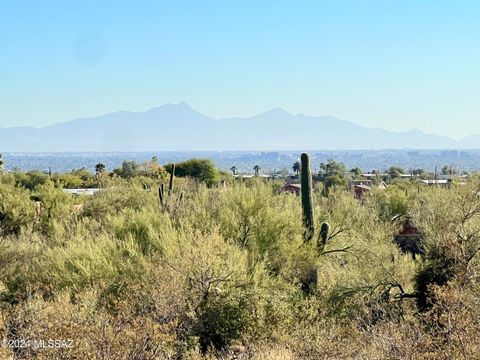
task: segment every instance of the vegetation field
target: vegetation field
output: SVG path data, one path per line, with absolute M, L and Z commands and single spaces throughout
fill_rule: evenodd
M 479 358 L 480 284 L 478 276 L 480 240 L 480 180 L 473 175 L 462 183 L 454 181 L 444 188 L 407 181 L 392 182 L 384 189 L 374 188 L 360 200 L 345 186 L 332 186 L 325 192 L 321 182 L 313 183 L 311 232 L 306 228 L 301 196 L 282 192 L 283 182 L 258 178 L 242 179 L 219 173 L 207 163 L 192 163 L 177 164 L 177 174 L 170 187 L 169 166 L 150 164 L 142 172 L 128 164 L 110 174 L 99 166 L 96 176 L 83 170 L 65 174 L 50 174 L 14 172 L 0 174 L 0 335 L 3 340 L 0 359 L 432 359 Z M 394 240 L 408 217 L 420 234 L 421 255 L 402 252 Z M 90 196 L 65 194 L 63 187 L 101 187 L 100 191 Z M 50 340 L 65 341 L 50 347 Z M 31 346 L 42 340 L 45 346 Z

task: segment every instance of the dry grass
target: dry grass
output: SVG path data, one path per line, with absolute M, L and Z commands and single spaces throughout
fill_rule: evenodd
M 303 244 L 299 201 L 298 197 L 276 193 L 276 184 L 256 182 L 229 185 L 226 189 L 212 189 L 179 180 L 175 188 L 186 193 L 184 200 L 167 211 L 161 211 L 156 191 L 143 189 L 146 181 L 153 190 L 158 184 L 152 179 L 115 180 L 115 187 L 91 198 L 78 198 L 74 202 L 84 204 L 84 213 L 71 212 L 73 200 L 47 182 L 31 191 L 16 187 L 10 176 L 3 174 L 0 183 L 1 211 L 9 215 L 0 224 L 0 337 L 11 340 L 73 340 L 72 348 L 36 349 L 31 347 L 12 349 L 0 348 L 0 359 L 390 359 L 438 359 L 475 358 L 479 352 L 480 310 L 478 279 L 480 238 L 478 183 L 475 179 L 465 187 L 448 189 L 424 189 L 420 194 L 391 188 L 385 193 L 375 193 L 361 204 L 343 190 L 331 191 L 327 199 L 315 194 L 317 223 L 327 220 L 339 233 L 327 244 L 324 255 L 318 255 L 313 244 Z M 392 241 L 396 226 L 388 216 L 406 207 L 424 235 L 427 254 L 423 260 L 413 260 L 399 251 Z M 42 198 L 47 209 L 36 222 L 30 197 L 33 193 Z M 424 287 L 428 308 L 419 308 L 413 296 Z M 438 278 L 443 264 L 453 264 L 444 281 Z

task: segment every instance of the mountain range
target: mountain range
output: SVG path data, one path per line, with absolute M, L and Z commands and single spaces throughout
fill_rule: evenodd
M 480 135 L 474 135 L 458 140 L 443 136 L 428 134 L 416 129 L 405 132 L 395 132 L 377 128 L 362 127 L 352 122 L 324 116 L 295 115 L 278 108 L 247 118 L 214 119 L 196 111 L 183 102 L 176 104 L 167 104 L 142 112 L 121 111 L 90 118 L 81 118 L 41 128 L 27 127 L 0 128 L 0 152 L 56 152 L 87 151 L 173 151 L 240 150 L 292 150 L 388 149 L 447 149 L 478 148 L 480 143 Z

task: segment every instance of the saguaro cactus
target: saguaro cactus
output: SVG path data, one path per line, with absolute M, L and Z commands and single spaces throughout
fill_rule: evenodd
M 170 213 L 175 212 L 177 207 L 183 203 L 184 199 L 184 192 L 182 191 L 179 193 L 174 194 L 174 186 L 175 168 L 175 164 L 172 164 L 169 182 L 168 188 L 167 190 L 166 184 L 162 183 L 158 190 L 158 194 L 160 202 L 160 206 L 162 211 L 166 211 Z
M 322 252 L 329 238 L 330 226 L 328 222 L 323 222 L 321 225 L 320 231 L 317 244 L 317 247 L 320 252 Z
M 160 205 L 163 207 L 167 206 L 166 205 L 166 195 L 168 194 L 165 194 L 165 184 L 162 183 L 159 189 L 159 193 Z
M 169 191 L 170 195 L 173 194 L 174 183 L 175 165 L 176 164 L 172 164 L 170 178 L 169 187 Z
M 312 178 L 310 168 L 310 164 L 309 155 L 306 153 L 301 153 L 301 198 L 303 214 L 303 222 L 305 229 L 304 237 L 305 241 L 311 240 L 313 236 L 315 231 L 314 220 L 313 205 L 312 192 Z

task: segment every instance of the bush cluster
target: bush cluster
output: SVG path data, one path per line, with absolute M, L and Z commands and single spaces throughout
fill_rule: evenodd
M 0 348 L 0 358 L 35 359 L 95 358 L 108 359 L 301 359 L 340 358 L 378 359 L 429 358 L 474 358 L 479 351 L 476 337 L 480 329 L 479 276 L 480 222 L 479 180 L 471 179 L 466 185 L 447 188 L 428 188 L 406 183 L 392 186 L 383 191 L 374 191 L 359 202 L 348 189 L 331 188 L 327 196 L 320 190 L 314 191 L 315 222 L 329 221 L 332 236 L 320 254 L 314 244 L 304 241 L 299 196 L 282 193 L 274 181 L 230 179 L 225 187 L 186 178 L 176 179 L 175 189 L 186 194 L 175 210 L 162 211 L 157 190 L 164 178 L 144 176 L 110 178 L 102 191 L 93 196 L 72 196 L 63 192 L 54 179 L 46 178 L 33 183 L 27 174 L 0 174 L 0 337 L 4 339 L 73 339 L 71 348 Z M 402 226 L 395 218 L 407 213 L 421 232 L 426 255 L 415 260 L 408 254 L 403 254 L 392 239 Z

